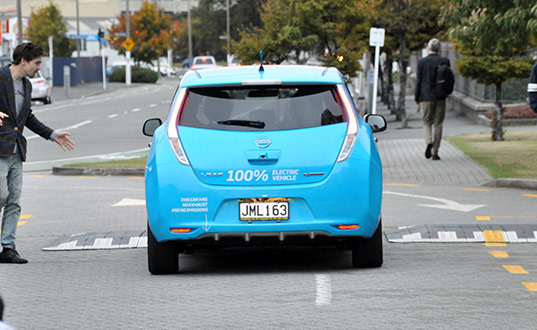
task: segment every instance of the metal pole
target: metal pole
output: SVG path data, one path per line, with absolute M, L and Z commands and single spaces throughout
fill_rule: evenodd
M 375 47 L 374 78 L 373 85 L 372 114 L 376 114 L 377 98 L 378 81 L 379 71 L 379 64 L 380 50 L 380 46 L 376 45 Z
M 127 59 L 125 77 L 126 85 L 131 85 L 131 68 L 130 64 L 131 54 L 130 50 L 126 50 L 126 61 Z M 126 0 L 126 33 L 127 39 L 130 38 L 130 15 L 129 4 L 129 0 Z
M 226 0 L 226 20 L 227 46 L 227 63 L 229 66 L 230 62 L 230 0 Z
M 106 82 L 106 72 L 105 55 L 105 47 L 102 47 L 101 51 L 102 59 L 102 72 L 103 84 L 103 88 L 105 91 L 107 87 Z M 100 38 L 99 41 L 100 43 Z
M 188 36 L 189 58 L 189 62 L 191 67 L 193 63 L 192 62 L 193 57 L 192 52 L 192 42 L 191 23 L 191 14 L 190 10 L 191 8 L 190 4 L 190 0 L 188 0 Z
M 80 48 L 83 48 L 81 47 L 80 32 L 80 17 L 78 14 L 78 0 L 76 0 L 76 52 L 78 57 L 80 57 Z
M 49 49 L 49 68 L 50 84 L 51 89 L 53 86 L 53 56 L 53 37 L 51 36 L 48 37 Z
M 23 27 L 22 20 L 21 1 L 22 0 L 17 0 L 17 21 L 18 39 L 18 43 L 21 44 L 23 43 L 23 34 L 22 25 Z

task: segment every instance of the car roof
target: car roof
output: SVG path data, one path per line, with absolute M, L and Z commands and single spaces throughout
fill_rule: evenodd
M 251 66 L 229 67 L 224 67 L 212 69 L 195 70 L 191 70 L 186 73 L 181 82 L 180 87 L 187 87 L 213 86 L 226 85 L 242 85 L 244 82 L 256 85 L 270 84 L 270 81 L 281 81 L 282 84 L 296 83 L 331 84 L 344 83 L 343 77 L 339 71 L 335 68 L 315 66 L 291 65 L 263 65 L 264 71 L 259 71 L 259 65 L 249 65 Z

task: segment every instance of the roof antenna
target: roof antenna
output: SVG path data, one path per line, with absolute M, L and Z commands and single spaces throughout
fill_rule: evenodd
M 259 70 L 260 72 L 264 72 L 263 63 L 263 53 L 261 49 L 259 53 L 260 57 L 260 65 Z

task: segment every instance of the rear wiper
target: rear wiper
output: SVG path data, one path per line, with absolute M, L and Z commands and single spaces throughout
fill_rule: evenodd
M 224 121 L 219 121 L 217 122 L 218 124 L 227 125 L 241 126 L 258 128 L 262 129 L 265 127 L 265 123 L 260 121 L 240 120 L 228 120 Z

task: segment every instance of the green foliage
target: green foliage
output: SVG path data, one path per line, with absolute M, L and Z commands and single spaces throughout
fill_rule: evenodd
M 48 55 L 48 37 L 53 36 L 53 55 L 57 57 L 70 57 L 76 48 L 75 41 L 66 38 L 67 28 L 58 6 L 51 1 L 49 1 L 49 5 L 38 8 L 36 10 L 32 9 L 28 31 L 28 37 L 30 41 L 42 47 L 45 53 Z
M 351 0 L 332 1 L 328 0 L 268 0 L 262 5 L 261 16 L 262 26 L 249 29 L 243 29 L 240 33 L 240 40 L 232 43 L 233 50 L 244 62 L 249 63 L 258 61 L 258 52 L 262 49 L 269 61 L 280 63 L 286 60 L 298 60 L 297 55 L 302 51 L 309 51 L 323 61 L 326 65 L 335 67 L 349 76 L 354 76 L 360 68 L 358 61 L 366 47 L 368 28 L 364 4 Z
M 151 4 L 146 0 L 142 5 L 139 11 L 130 16 L 130 38 L 134 41 L 135 45 L 131 52 L 132 57 L 137 61 L 144 61 L 149 63 L 166 53 L 168 47 L 171 47 L 171 37 L 172 25 L 169 16 L 165 15 L 163 9 L 157 9 L 157 3 Z M 111 46 L 121 54 L 125 54 L 125 50 L 122 44 L 126 39 L 126 37 L 118 37 L 117 33 L 126 33 L 126 17 L 123 13 L 119 18 L 119 24 L 112 26 L 109 30 Z
M 155 83 L 158 79 L 158 73 L 148 68 L 132 67 L 131 70 L 131 81 L 134 83 Z M 113 72 L 109 79 L 110 82 L 125 82 L 125 75 L 126 71 L 125 67 L 123 67 Z
M 514 77 L 529 77 L 533 64 L 533 60 L 530 58 L 512 59 L 498 55 L 478 56 L 467 55 L 460 58 L 457 62 L 457 70 L 462 75 L 474 79 L 479 83 L 487 85 L 493 84 L 495 85 L 500 84 Z

